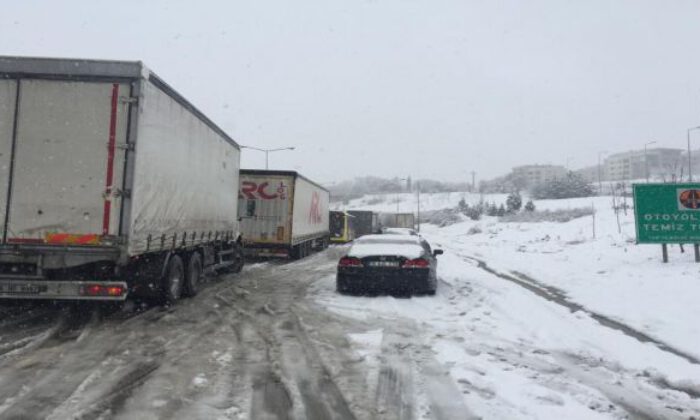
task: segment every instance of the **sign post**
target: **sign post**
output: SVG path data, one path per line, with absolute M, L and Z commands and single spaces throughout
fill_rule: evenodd
M 633 185 L 637 244 L 662 244 L 662 251 L 664 262 L 668 262 L 667 244 L 672 243 L 680 244 L 689 243 L 694 244 L 696 262 L 700 262 L 700 251 L 698 247 L 700 243 L 700 183 L 673 183 L 669 184 L 637 184 Z

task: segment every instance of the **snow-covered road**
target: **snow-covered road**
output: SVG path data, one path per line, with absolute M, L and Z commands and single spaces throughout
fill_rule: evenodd
M 601 322 L 582 306 L 576 310 L 488 270 L 464 251 L 436 236 L 431 239 L 447 251 L 440 259 L 440 284 L 437 296 L 408 298 L 339 296 L 334 290 L 335 265 L 345 248 L 337 247 L 298 262 L 254 264 L 239 275 L 211 283 L 197 298 L 186 300 L 171 308 L 151 308 L 139 313 L 120 312 L 103 316 L 96 311 L 39 305 L 0 306 L 0 418 L 169 419 L 470 419 L 545 419 L 648 418 L 687 419 L 700 417 L 700 366 L 680 353 Z

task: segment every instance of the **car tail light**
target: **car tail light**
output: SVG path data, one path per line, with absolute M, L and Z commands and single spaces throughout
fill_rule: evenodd
M 362 263 L 360 259 L 352 257 L 345 257 L 341 258 L 338 264 L 339 267 L 362 267 Z
M 417 258 L 419 259 L 413 259 L 405 261 L 402 267 L 403 268 L 429 268 L 431 263 L 427 260 L 422 258 Z
M 122 286 L 117 285 L 107 286 L 102 285 L 98 284 L 90 284 L 82 286 L 81 291 L 81 295 L 88 296 L 98 296 L 121 297 L 126 293 L 126 289 Z

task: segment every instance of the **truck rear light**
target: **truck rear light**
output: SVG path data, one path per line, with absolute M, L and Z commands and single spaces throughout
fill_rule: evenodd
M 342 258 L 341 258 L 338 264 L 339 267 L 361 267 L 363 266 L 361 260 L 357 258 L 351 257 L 344 257 Z
M 81 295 L 88 296 L 101 296 L 118 297 L 122 296 L 126 293 L 126 289 L 122 286 L 106 286 L 98 284 L 83 285 L 80 291 Z
M 419 259 L 413 259 L 405 261 L 402 267 L 403 268 L 429 268 L 431 263 L 427 260 L 422 258 L 417 258 Z

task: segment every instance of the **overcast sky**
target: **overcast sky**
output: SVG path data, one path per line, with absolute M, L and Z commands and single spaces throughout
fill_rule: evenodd
M 495 1 L 441 0 L 401 1 L 392 0 L 162 1 L 48 1 L 25 0 L 5 2 L 0 19 L 0 55 L 17 55 L 142 60 L 242 144 L 265 148 L 295 146 L 298 150 L 270 154 L 271 169 L 296 169 L 324 183 L 365 175 L 426 177 L 463 181 L 473 169 L 479 180 L 506 173 L 511 166 L 530 163 L 567 164 L 574 168 L 595 164 L 598 152 L 638 149 L 652 139 L 667 147 L 685 148 L 686 128 L 700 125 L 700 1 L 582 0 Z M 243 167 L 264 167 L 263 153 L 244 150 Z M 699 130 L 693 140 L 700 147 Z

